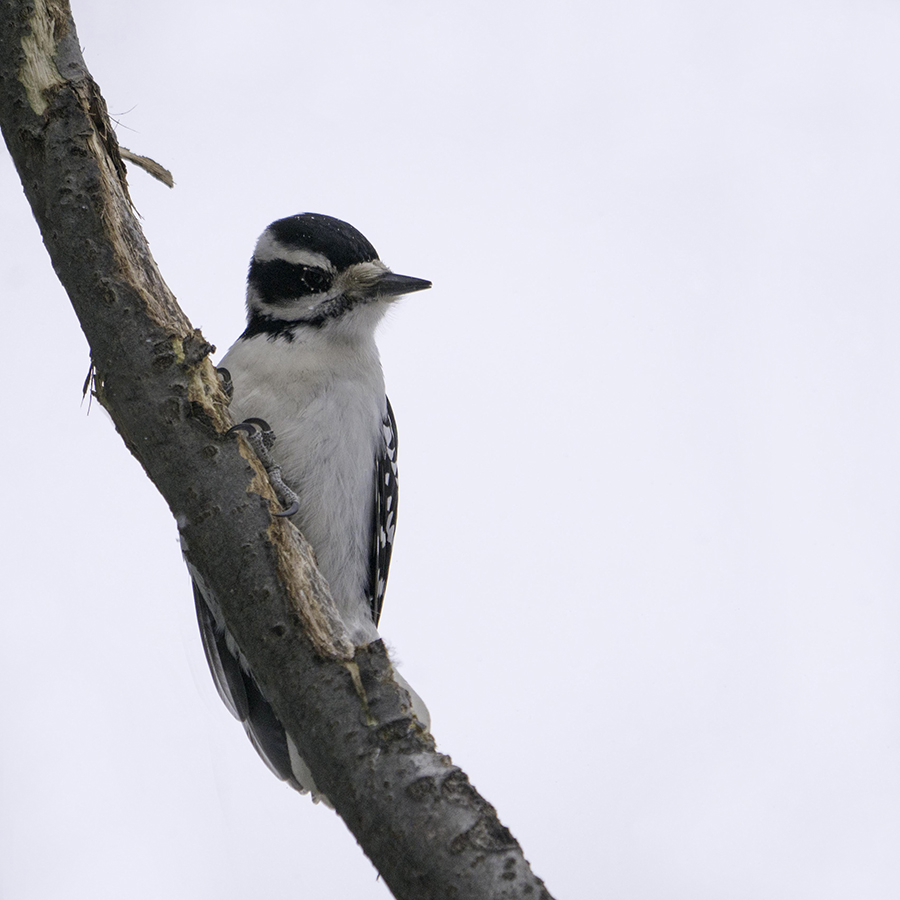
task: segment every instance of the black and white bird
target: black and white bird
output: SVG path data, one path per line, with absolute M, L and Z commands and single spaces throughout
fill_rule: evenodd
M 292 520 L 311 544 L 348 633 L 357 646 L 379 639 L 377 628 L 388 575 L 397 511 L 397 431 L 373 334 L 389 307 L 399 296 L 431 287 L 431 281 L 395 274 L 380 259 L 372 244 L 353 226 L 327 215 L 306 213 L 274 221 L 260 236 L 249 267 L 247 297 L 248 327 L 220 362 L 233 386 L 230 408 L 234 420 L 263 419 L 277 438 L 269 451 L 287 486 L 297 495 L 298 509 Z M 212 598 L 206 597 L 195 583 L 195 600 L 206 655 L 221 698 L 233 714 L 242 721 L 253 744 L 274 773 L 299 790 L 320 796 L 309 772 L 250 673 Z M 427 710 L 413 690 L 398 678 L 410 691 L 416 716 L 427 726 Z

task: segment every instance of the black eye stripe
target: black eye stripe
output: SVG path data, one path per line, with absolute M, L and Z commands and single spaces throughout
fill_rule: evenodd
M 292 263 L 278 259 L 263 261 L 252 259 L 248 276 L 249 284 L 254 288 L 261 301 L 274 306 L 283 305 L 298 298 L 327 291 L 332 285 L 332 274 L 318 267 Z

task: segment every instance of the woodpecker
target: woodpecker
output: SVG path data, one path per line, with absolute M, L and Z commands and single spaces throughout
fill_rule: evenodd
M 221 361 L 223 375 L 230 380 L 230 410 L 235 421 L 264 420 L 275 434 L 269 452 L 286 485 L 297 497 L 294 522 L 311 545 L 351 639 L 359 646 L 380 639 L 377 629 L 387 580 L 397 514 L 397 433 L 374 337 L 377 326 L 397 297 L 431 287 L 431 281 L 395 274 L 381 261 L 373 245 L 354 227 L 328 215 L 305 213 L 274 221 L 259 238 L 249 268 L 247 290 L 247 327 Z M 243 724 L 255 748 L 276 775 L 315 799 L 322 799 L 306 766 L 262 694 L 213 600 L 194 583 L 194 595 L 205 652 L 216 686 L 225 705 Z M 409 690 L 417 717 L 428 727 L 428 710 L 400 676 L 398 680 Z

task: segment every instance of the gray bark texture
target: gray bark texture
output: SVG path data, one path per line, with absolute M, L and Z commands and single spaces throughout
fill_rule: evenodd
M 112 417 L 123 440 L 165 498 L 175 516 L 191 572 L 215 596 L 260 685 L 324 791 L 397 899 L 550 898 L 496 813 L 411 715 L 408 695 L 397 686 L 382 644 L 355 650 L 346 637 L 306 542 L 288 521 L 270 515 L 274 495 L 263 470 L 242 437 L 224 435 L 231 421 L 206 342 L 179 308 L 156 267 L 131 207 L 123 165 L 100 91 L 85 67 L 67 0 L 0 0 L 0 124 L 55 270 L 71 300 L 91 347 L 96 396 Z

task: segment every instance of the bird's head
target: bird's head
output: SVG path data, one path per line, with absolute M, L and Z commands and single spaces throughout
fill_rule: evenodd
M 356 228 L 338 219 L 316 213 L 303 213 L 273 222 L 259 238 L 249 267 L 247 297 L 249 330 L 266 332 L 271 335 L 290 334 L 298 326 L 322 328 L 355 322 L 358 327 L 372 328 L 382 316 L 388 303 L 399 296 L 431 287 L 431 281 L 395 274 L 380 260 L 374 247 Z

